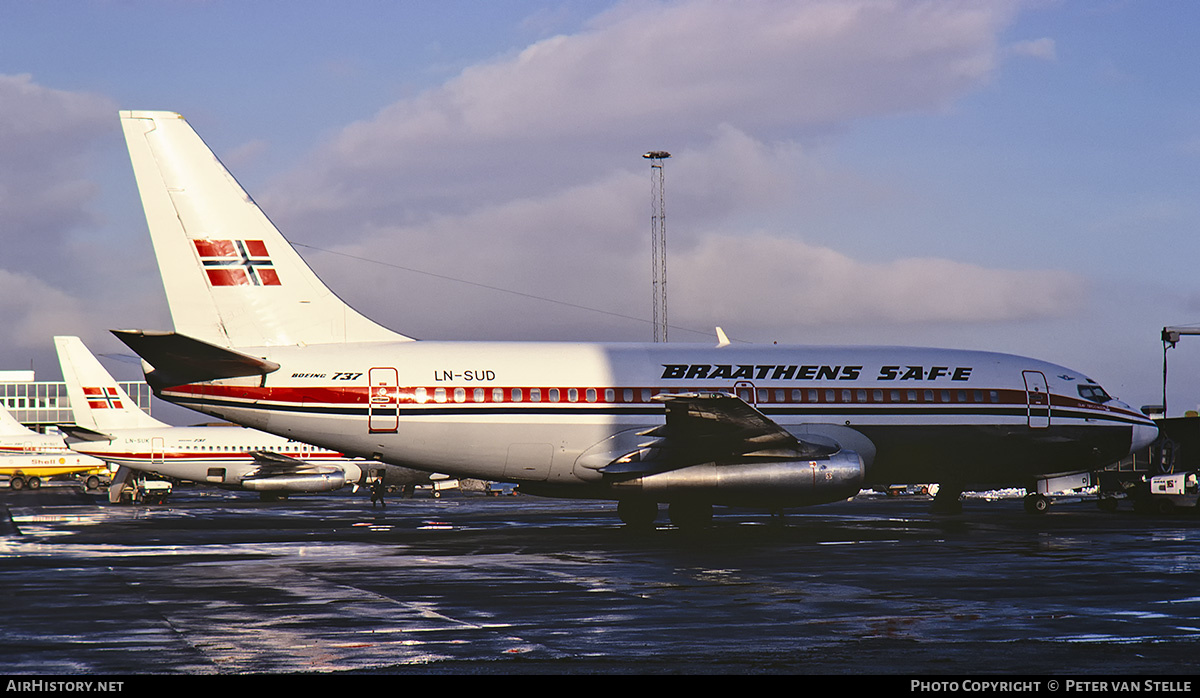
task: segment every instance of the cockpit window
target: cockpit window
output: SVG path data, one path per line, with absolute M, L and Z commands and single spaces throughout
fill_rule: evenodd
M 1082 398 L 1096 403 L 1103 404 L 1113 399 L 1097 384 L 1088 382 L 1088 384 L 1082 384 L 1078 386 L 1078 392 Z

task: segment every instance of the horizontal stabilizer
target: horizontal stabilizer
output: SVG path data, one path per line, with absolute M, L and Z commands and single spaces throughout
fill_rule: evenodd
M 113 334 L 153 367 L 154 371 L 147 373 L 147 380 L 154 387 L 159 388 L 220 379 L 268 374 L 278 369 L 280 364 L 172 332 L 164 332 L 133 330 L 112 330 Z
M 66 434 L 68 442 L 72 443 L 83 442 L 111 441 L 113 436 L 96 430 L 81 426 L 75 425 L 64 425 L 58 425 L 59 430 Z

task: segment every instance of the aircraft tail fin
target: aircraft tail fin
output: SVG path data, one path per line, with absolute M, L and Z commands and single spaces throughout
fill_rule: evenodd
M 59 337 L 54 339 L 76 424 L 84 428 L 106 433 L 114 429 L 151 428 L 167 426 L 141 410 L 77 337 Z
M 0 437 L 27 436 L 34 435 L 37 433 L 21 424 L 5 407 L 0 406 Z
M 355 311 L 327 288 L 180 115 L 172 112 L 122 111 L 120 117 L 176 332 L 224 347 L 247 347 L 377 341 L 402 341 L 411 339 L 380 326 Z

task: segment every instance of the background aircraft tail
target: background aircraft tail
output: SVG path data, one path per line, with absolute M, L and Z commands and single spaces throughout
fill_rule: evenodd
M 118 429 L 163 427 L 167 425 L 142 411 L 91 353 L 78 337 L 54 337 L 55 344 L 77 426 L 105 433 Z
M 320 280 L 180 115 L 172 112 L 122 111 L 120 116 L 176 332 L 224 347 L 245 347 L 375 341 L 402 341 L 411 339 L 387 329 L 362 316 L 331 292 Z
M 0 405 L 0 437 L 12 437 L 17 436 L 21 437 L 37 435 L 37 433 L 21 424 L 8 410 Z

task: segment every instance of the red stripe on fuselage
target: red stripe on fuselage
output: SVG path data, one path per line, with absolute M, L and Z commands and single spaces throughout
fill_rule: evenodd
M 649 387 L 533 387 L 427 386 L 391 388 L 397 394 L 393 402 L 375 402 L 376 406 L 396 405 L 417 406 L 491 404 L 520 405 L 603 405 L 659 404 L 651 400 L 652 395 L 694 392 L 727 392 L 735 394 L 760 407 L 791 405 L 836 405 L 959 406 L 1026 407 L 1027 392 L 1019 389 L 853 388 L 832 385 L 779 388 L 756 388 L 755 399 L 727 386 L 653 388 Z M 263 405 L 367 406 L 369 387 L 318 386 L 288 387 L 236 386 L 215 384 L 190 384 L 164 390 L 166 395 L 252 402 Z M 1143 419 L 1140 414 L 1068 396 L 1051 394 L 1051 411 L 1069 409 Z M 539 391 L 539 400 L 530 399 L 534 390 Z M 594 399 L 588 400 L 589 390 L 593 391 Z M 557 399 L 551 399 L 552 391 L 557 391 Z M 575 400 L 568 399 L 573 389 Z M 456 388 L 463 391 L 456 398 Z M 426 399 L 419 398 L 422 390 Z

